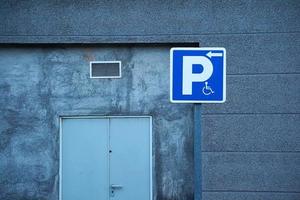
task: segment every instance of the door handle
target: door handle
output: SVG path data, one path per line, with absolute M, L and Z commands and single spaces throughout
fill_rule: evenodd
M 121 189 L 124 187 L 122 185 L 116 184 L 111 184 L 110 189 L 110 196 L 113 197 L 115 196 L 115 190 Z
M 114 189 L 120 189 L 124 187 L 121 185 L 115 184 L 111 184 L 111 188 Z

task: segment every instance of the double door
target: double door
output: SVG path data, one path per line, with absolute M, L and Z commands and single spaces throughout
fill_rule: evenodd
M 151 200 L 152 196 L 151 149 L 151 117 L 104 117 L 102 118 L 90 117 L 84 118 L 62 118 L 61 122 L 60 151 L 60 200 L 67 200 Z

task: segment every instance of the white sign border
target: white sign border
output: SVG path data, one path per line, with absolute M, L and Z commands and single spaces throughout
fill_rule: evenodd
M 173 103 L 224 103 L 226 100 L 226 49 L 223 47 L 175 47 L 170 49 L 170 102 Z M 173 100 L 173 75 L 173 54 L 174 50 L 217 50 L 221 50 L 224 52 L 223 59 L 223 96 L 222 100 L 218 101 L 200 100 Z

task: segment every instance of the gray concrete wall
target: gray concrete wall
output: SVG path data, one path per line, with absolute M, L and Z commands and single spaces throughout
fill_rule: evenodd
M 203 199 L 222 199 L 226 200 L 239 199 L 269 200 L 278 199 L 291 199 L 295 200 L 300 198 L 300 98 L 300 57 L 296 55 L 300 53 L 300 33 L 266 33 L 264 34 L 244 34 L 202 37 L 203 46 L 214 46 L 218 45 L 226 47 L 228 56 L 227 103 L 220 105 L 204 105 L 202 118 L 203 144 Z
M 251 33 L 269 34 L 267 33 L 279 34 L 298 33 L 300 29 L 299 16 L 300 5 L 298 0 L 212 0 L 208 1 L 200 0 L 170 0 L 164 1 L 152 0 L 133 0 L 125 1 L 119 0 L 111 1 L 91 0 L 87 1 L 83 0 L 49 0 L 41 1 L 29 0 L 25 1 L 11 0 L 2 0 L 0 7 L 1 20 L 0 27 L 0 41 L 3 43 L 50 43 L 105 43 L 136 42 L 176 42 L 199 41 L 199 35 L 206 35 L 210 36 L 219 35 L 231 35 Z
M 300 198 L 300 119 L 300 38 L 300 2 L 296 0 L 256 0 L 168 1 L 73 1 L 1 1 L 0 10 L 1 17 L 0 30 L 0 43 L 110 43 L 199 42 L 201 46 L 222 46 L 227 49 L 228 91 L 227 103 L 218 105 L 205 105 L 202 110 L 203 158 L 203 200 L 217 199 L 228 200 L 236 199 L 267 200 L 295 200 Z M 16 180 L 16 186 L 9 188 L 22 194 L 23 182 Z M 165 188 L 158 186 L 158 194 L 169 194 Z M 2 141 L 9 142 L 7 132 L 1 133 Z M 1 89 L 10 93 L 9 86 L 3 85 Z M 4 94 L 2 102 L 9 102 L 10 98 Z M 1 116 L 18 115 L 15 111 Z M 23 83 L 17 87 L 24 88 L 30 82 Z M 20 103 L 16 103 L 10 107 L 17 109 Z M 192 196 L 182 195 L 189 200 Z M 9 133 L 14 133 L 18 130 L 12 129 Z M 88 102 L 93 105 L 93 99 Z M 74 91 L 70 90 L 65 96 Z M 8 172 L 13 176 L 15 172 Z M 6 108 L 6 103 L 1 107 Z
M 1 133 L 0 148 L 0 200 L 49 199 L 58 199 L 59 133 L 59 116 L 74 115 L 153 115 L 153 171 L 154 195 L 155 199 L 170 199 L 187 200 L 193 197 L 193 158 L 192 151 L 193 109 L 192 105 L 176 105 L 169 102 L 169 83 L 169 47 L 159 47 L 155 48 L 147 47 L 130 47 L 50 48 L 12 48 L 0 48 L 0 90 L 1 94 L 0 103 L 0 129 Z M 95 60 L 122 60 L 122 79 L 89 79 L 89 61 Z

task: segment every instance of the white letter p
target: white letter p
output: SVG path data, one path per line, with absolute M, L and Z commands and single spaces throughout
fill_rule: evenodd
M 183 95 L 191 95 L 192 93 L 192 83 L 195 82 L 203 82 L 209 79 L 213 72 L 213 66 L 211 62 L 207 57 L 203 56 L 183 56 L 183 80 L 182 91 Z M 203 69 L 204 70 L 200 73 L 193 73 L 193 65 L 196 65 L 202 65 Z

